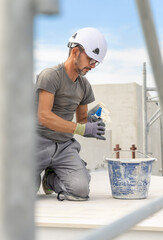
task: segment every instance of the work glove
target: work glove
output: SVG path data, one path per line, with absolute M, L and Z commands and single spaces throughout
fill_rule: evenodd
M 76 134 L 86 137 L 90 138 L 94 138 L 102 140 L 106 140 L 107 139 L 103 136 L 105 133 L 105 123 L 103 121 L 99 121 L 97 122 L 89 122 L 85 124 L 81 124 L 77 123 L 77 126 L 74 132 L 74 134 Z

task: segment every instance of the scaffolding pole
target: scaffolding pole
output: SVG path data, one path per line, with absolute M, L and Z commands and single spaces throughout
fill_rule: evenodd
M 147 155 L 149 154 L 148 149 L 148 136 L 149 130 L 151 126 L 157 119 L 161 118 L 162 114 L 161 108 L 159 107 L 153 115 L 152 115 L 150 119 L 148 119 L 147 108 L 147 103 L 150 102 L 150 103 L 153 102 L 157 104 L 159 106 L 159 101 L 158 96 L 156 100 L 153 100 L 153 98 L 148 96 L 147 92 L 148 93 L 150 91 L 157 91 L 157 89 L 155 88 L 151 88 L 147 87 L 146 70 L 146 63 L 143 63 L 143 76 L 142 95 L 142 115 L 143 133 L 143 152 Z M 163 149 L 162 151 L 163 145 L 163 139 L 162 120 L 160 120 L 160 124 L 161 146 L 161 163 L 162 167 L 160 171 L 161 171 L 163 175 Z
M 146 64 L 144 61 L 143 66 L 143 78 L 142 95 L 142 108 L 143 124 L 143 154 L 144 152 L 147 156 L 148 154 L 148 141 L 147 130 L 148 132 L 147 125 L 147 102 L 146 104 L 147 99 L 146 82 Z
M 161 135 L 160 133 L 161 137 L 161 167 L 160 171 L 161 171 L 163 177 L 163 114 L 160 119 Z
M 147 0 L 135 0 L 137 7 L 143 32 L 150 61 L 151 64 L 154 77 L 159 98 L 160 106 L 161 104 L 161 109 L 163 109 L 163 65 L 162 60 L 161 53 L 158 40 L 157 38 L 157 34 L 155 28 L 151 10 L 149 1 Z M 161 148 L 162 168 L 163 166 L 163 154 L 162 145 Z M 163 145 L 162 140 L 163 136 L 161 136 L 161 143 Z M 144 144 L 144 148 L 148 146 Z M 144 136 L 144 141 L 146 141 L 145 137 Z M 161 135 L 163 134 L 161 130 Z M 151 89 L 152 91 L 155 89 Z
M 5 240 L 32 240 L 35 238 L 34 223 L 34 212 L 35 190 L 34 178 L 35 164 L 34 151 L 35 153 L 35 124 L 34 115 L 33 70 L 33 17 L 37 10 L 42 11 L 46 9 L 45 13 L 54 13 L 58 12 L 57 1 L 47 0 L 1 0 L 0 13 L 0 50 L 1 54 L 0 75 L 0 156 L 0 239 Z
M 161 107 L 163 107 L 163 68 L 162 59 L 156 32 L 153 19 L 151 10 L 150 5 L 148 0 L 135 0 L 136 2 L 139 15 L 142 27 L 148 52 L 149 57 L 151 64 L 154 77 L 158 93 L 160 101 Z

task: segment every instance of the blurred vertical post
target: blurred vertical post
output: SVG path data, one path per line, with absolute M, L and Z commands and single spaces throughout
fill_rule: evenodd
M 35 139 L 34 98 L 33 73 L 33 17 L 36 12 L 48 13 L 49 14 L 58 12 L 58 8 L 57 1 L 53 0 L 11 0 L 1 0 L 0 7 L 0 50 L 1 54 L 0 61 L 0 239 L 7 240 L 33 240 L 35 236 L 34 225 L 34 212 L 35 190 L 34 178 L 35 162 L 34 151 L 35 153 Z
M 143 109 L 142 114 L 143 120 L 142 118 L 143 126 L 143 153 L 147 155 L 148 153 L 148 138 L 147 121 L 147 99 L 146 82 L 147 82 L 146 79 L 146 64 L 144 61 L 143 66 L 143 77 L 142 94 L 142 107 Z
M 150 2 L 147 0 L 135 0 L 137 7 L 141 24 L 144 35 L 145 40 L 151 65 L 158 93 L 162 109 L 163 109 L 163 79 L 162 81 L 163 75 L 163 67 L 162 58 L 157 35 L 151 9 Z

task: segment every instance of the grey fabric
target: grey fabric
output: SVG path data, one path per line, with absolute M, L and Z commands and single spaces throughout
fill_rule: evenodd
M 54 140 L 48 139 L 39 135 L 37 137 L 37 152 L 36 157 L 37 161 L 36 168 L 36 178 L 38 181 L 38 186 L 40 183 L 40 174 L 48 167 L 52 168 L 55 173 L 48 176 L 47 180 L 47 184 L 49 188 L 53 190 L 57 193 L 62 192 L 67 192 L 68 194 L 80 197 L 87 198 L 89 193 L 89 189 L 90 175 L 88 171 L 85 166 L 84 161 L 80 158 L 79 154 L 80 148 L 80 144 L 74 139 L 69 140 L 63 143 L 55 142 Z
M 54 103 L 52 108 L 52 112 L 64 119 L 72 122 L 75 113 L 78 106 L 88 104 L 94 101 L 94 95 L 90 84 L 85 77 L 79 76 L 75 82 L 70 79 L 65 71 L 64 64 L 61 64 L 55 67 L 46 69 L 42 71 L 39 75 L 37 79 L 36 86 L 36 110 L 38 105 L 39 90 L 42 89 L 54 94 L 55 96 Z M 63 141 L 64 142 L 72 138 L 74 134 L 66 133 L 59 133 L 47 128 L 44 126 L 37 124 L 37 132 L 41 135 L 59 142 Z
M 85 131 L 84 133 L 84 137 L 89 137 L 98 139 L 102 140 L 106 140 L 107 139 L 103 136 L 100 136 L 105 134 L 105 124 L 102 120 L 100 121 L 94 122 L 90 122 L 86 123 Z

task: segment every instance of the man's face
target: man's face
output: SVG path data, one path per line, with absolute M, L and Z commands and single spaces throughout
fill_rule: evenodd
M 83 76 L 87 74 L 87 71 L 88 73 L 91 69 L 96 67 L 96 65 L 98 62 L 88 57 L 83 48 L 82 51 L 79 47 L 78 50 L 79 48 L 79 53 L 77 57 L 75 62 L 76 68 L 77 71 L 79 75 Z

